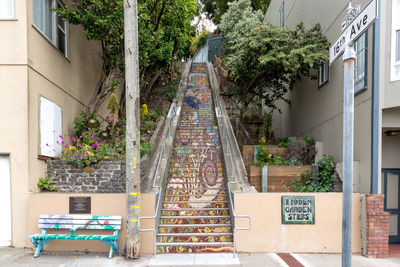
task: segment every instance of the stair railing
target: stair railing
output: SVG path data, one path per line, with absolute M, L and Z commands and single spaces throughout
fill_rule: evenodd
M 166 157 L 166 141 L 170 135 L 171 124 L 174 117 L 180 114 L 180 107 L 177 106 L 183 96 L 183 89 L 185 84 L 187 84 L 188 75 L 179 81 L 178 92 L 176 97 L 173 101 L 169 110 L 167 117 L 167 122 L 165 134 L 164 138 L 162 138 L 162 142 L 161 149 L 157 162 L 157 166 L 153 178 L 153 187 L 158 189 L 157 197 L 158 196 L 155 213 L 153 216 L 139 217 L 138 220 L 138 227 L 139 231 L 146 232 L 154 232 L 154 258 L 156 258 L 157 248 L 157 234 L 161 212 L 162 199 L 164 198 L 164 192 L 162 189 L 161 182 L 157 186 L 157 181 L 161 178 L 159 173 L 162 159 Z M 154 228 L 142 229 L 140 225 L 140 221 L 145 219 L 154 219 Z M 190 68 L 191 62 L 188 62 Z
M 233 181 L 230 181 L 227 179 L 228 194 L 229 206 L 233 228 L 233 246 L 234 244 L 233 253 L 233 257 L 237 256 L 236 255 L 236 231 L 243 230 L 251 230 L 252 224 L 251 216 L 247 215 L 235 215 L 234 204 L 232 194 L 231 184 L 238 183 L 238 181 L 234 163 L 232 155 L 231 141 L 225 119 L 222 109 L 219 97 L 217 94 L 215 86 L 213 72 L 210 66 L 212 64 L 208 64 L 210 82 L 214 99 L 216 116 L 221 118 L 222 124 L 222 136 L 226 141 L 226 154 L 228 154 L 231 167 L 232 170 L 231 175 L 233 177 Z M 243 227 L 237 228 L 235 221 L 236 218 L 247 218 L 249 223 L 247 227 Z

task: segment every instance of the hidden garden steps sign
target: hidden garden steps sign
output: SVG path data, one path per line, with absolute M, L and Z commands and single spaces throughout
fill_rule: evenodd
M 282 224 L 315 224 L 315 200 L 314 196 L 281 196 L 282 214 Z

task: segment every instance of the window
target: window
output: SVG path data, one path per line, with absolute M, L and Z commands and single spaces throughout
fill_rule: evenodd
M 10 19 L 14 18 L 14 1 L 12 0 L 0 0 L 0 19 Z
M 367 89 L 367 58 L 368 54 L 367 52 L 367 48 L 368 36 L 366 31 L 365 33 L 360 36 L 355 42 L 355 46 L 354 48 L 356 53 L 355 68 L 354 78 L 355 82 L 355 93 L 356 95 L 362 92 Z
M 40 155 L 51 157 L 56 157 L 62 154 L 61 140 L 60 136 L 62 135 L 62 112 L 61 107 L 45 98 L 41 96 L 40 101 Z
M 393 0 L 392 3 L 392 18 L 391 51 L 391 81 L 400 80 L 400 16 L 398 15 L 400 12 L 400 0 Z
M 52 11 L 52 8 L 60 8 L 63 6 L 60 1 L 52 0 L 34 0 L 33 3 L 34 20 L 34 24 L 41 33 L 46 36 L 48 40 L 52 43 L 59 49 L 61 53 L 67 56 L 67 24 L 62 18 L 58 17 L 56 13 Z
M 284 1 L 283 1 L 279 9 L 279 26 L 283 27 L 284 25 Z
M 320 88 L 321 87 L 325 84 L 328 83 L 329 79 L 329 61 L 325 61 L 319 68 L 319 79 L 318 77 L 319 82 L 318 84 Z

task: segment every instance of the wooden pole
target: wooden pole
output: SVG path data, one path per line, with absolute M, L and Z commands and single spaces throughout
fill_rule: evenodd
M 125 69 L 126 97 L 126 190 L 126 257 L 130 259 L 134 259 L 139 257 L 140 249 L 140 239 L 138 225 L 138 219 L 140 215 L 140 134 L 139 130 L 140 120 L 139 80 L 138 37 L 137 10 L 137 0 L 124 0 L 124 31 L 125 53 Z

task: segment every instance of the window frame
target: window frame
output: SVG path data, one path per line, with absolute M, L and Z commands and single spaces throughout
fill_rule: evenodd
M 367 90 L 368 86 L 368 31 L 365 31 L 361 36 L 354 41 L 354 48 L 356 56 L 355 64 L 354 69 L 354 95 L 356 96 Z M 358 46 L 357 48 L 357 43 L 361 38 L 365 38 L 365 47 L 362 49 L 365 50 L 364 61 L 364 75 L 362 78 L 364 81 L 364 86 L 356 91 L 357 78 L 356 76 L 357 66 L 357 55 L 362 52 L 361 51 L 357 52 Z
M 284 25 L 284 1 L 282 1 L 282 3 L 278 11 L 278 21 L 279 19 L 278 23 L 280 27 L 283 27 Z
M 329 60 L 326 61 L 320 65 L 318 72 L 318 88 L 320 88 L 322 87 L 329 82 L 329 75 L 330 71 L 329 64 Z M 324 80 L 321 79 L 321 75 L 326 77 L 325 78 Z
M 7 17 L 1 17 L 0 15 L 0 21 L 16 20 L 15 19 L 15 0 L 8 0 L 12 2 L 11 5 L 11 16 Z
M 55 12 L 51 12 L 52 34 L 53 38 L 49 37 L 46 33 L 44 33 L 40 26 L 36 25 L 35 23 L 34 0 L 33 3 L 33 21 L 32 26 L 52 44 L 64 57 L 68 59 L 69 55 L 69 26 L 68 22 L 64 20 L 65 26 L 65 30 L 61 29 L 58 22 L 58 18 L 59 18 Z M 64 33 L 65 39 L 64 41 L 65 53 L 60 49 L 59 42 L 59 36 L 58 31 L 59 29 Z M 57 6 L 63 7 L 64 5 L 62 1 L 58 0 L 49 0 L 51 3 L 51 8 L 57 8 Z

